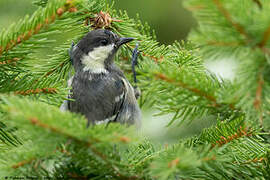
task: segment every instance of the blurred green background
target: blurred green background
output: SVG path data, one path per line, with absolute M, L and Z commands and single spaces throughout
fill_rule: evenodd
M 180 40 L 185 39 L 190 29 L 196 25 L 196 23 L 191 13 L 187 10 L 183 8 L 182 4 L 182 0 L 138 0 L 134 1 L 128 0 L 115 0 L 115 4 L 118 9 L 122 9 L 127 11 L 130 17 L 136 17 L 137 12 L 142 20 L 148 22 L 152 29 L 154 29 L 157 35 L 158 39 L 161 43 L 170 44 L 176 40 Z
M 148 22 L 150 26 L 154 29 L 160 42 L 166 44 L 170 44 L 176 40 L 180 40 L 185 39 L 192 26 L 196 26 L 196 23 L 192 16 L 190 12 L 183 8 L 182 4 L 182 0 L 139 0 L 134 1 L 128 0 L 115 0 L 115 7 L 118 9 L 126 10 L 130 17 L 135 17 L 138 13 L 143 22 Z M 0 29 L 7 27 L 14 22 L 15 22 L 27 14 L 31 15 L 35 10 L 36 6 L 32 4 L 32 0 L 0 0 Z

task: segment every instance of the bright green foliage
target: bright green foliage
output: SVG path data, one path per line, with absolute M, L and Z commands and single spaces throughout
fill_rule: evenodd
M 214 60 L 223 58 L 233 58 L 238 64 L 238 73 L 235 79 L 234 88 L 229 91 L 230 96 L 227 97 L 226 102 L 233 104 L 245 111 L 247 118 L 254 122 L 254 119 L 257 119 L 256 124 L 260 121 L 262 122 L 269 128 L 269 100 L 270 96 L 269 89 L 269 57 L 270 53 L 269 49 L 270 45 L 269 41 L 270 29 L 269 18 L 267 14 L 270 9 L 269 1 L 265 0 L 242 0 L 235 2 L 232 0 L 207 0 L 202 3 L 200 0 L 191 0 L 187 2 L 187 7 L 194 10 L 194 15 L 198 20 L 200 29 L 197 31 L 193 31 L 190 35 L 190 40 L 191 40 L 201 45 L 201 54 L 203 54 L 204 58 Z
M 66 155 L 61 153 L 61 148 L 68 148 L 69 144 L 73 144 L 80 145 L 81 148 L 85 148 L 89 152 L 97 156 L 100 162 L 106 164 L 113 163 L 112 159 L 103 160 L 106 156 L 103 151 L 97 151 L 108 148 L 113 149 L 114 144 L 117 143 L 118 145 L 125 144 L 124 138 L 128 135 L 128 141 L 136 142 L 130 136 L 132 129 L 117 124 L 100 126 L 96 126 L 93 128 L 86 128 L 86 123 L 85 119 L 74 114 L 60 112 L 57 107 L 49 106 L 43 103 L 20 99 L 13 97 L 8 99 L 3 98 L 3 100 L 6 105 L 2 106 L 3 111 L 8 112 L 7 119 L 10 119 L 7 123 L 8 126 L 14 127 L 20 124 L 18 128 L 23 130 L 25 132 L 16 131 L 18 132 L 17 136 L 21 138 L 23 145 L 13 149 L 1 152 L 1 171 L 6 175 L 10 170 L 12 174 L 19 174 L 23 172 L 19 169 L 15 171 L 10 168 L 10 165 L 14 165 L 24 159 L 27 160 L 35 160 L 41 158 L 55 156 L 56 153 L 61 156 Z M 63 144 L 63 147 L 58 147 L 58 144 Z M 104 134 L 104 130 L 109 133 Z M 66 153 L 69 154 L 68 149 Z
M 0 177 L 16 175 L 25 176 L 73 179 L 270 179 L 269 154 L 269 98 L 269 46 L 269 2 L 265 0 L 258 1 L 246 0 L 236 1 L 228 0 L 191 0 L 186 3 L 188 8 L 195 9 L 194 13 L 199 23 L 199 29 L 191 33 L 190 38 L 191 42 L 176 42 L 169 46 L 159 45 L 149 26 L 138 20 L 130 19 L 126 12 L 117 11 L 104 0 L 39 0 L 34 3 L 40 6 L 31 17 L 25 17 L 21 21 L 0 33 L 0 151 Z M 77 42 L 92 28 L 92 20 L 99 11 L 108 12 L 114 20 L 110 26 L 111 30 L 123 37 L 135 37 L 140 44 L 139 48 L 141 52 L 138 70 L 139 86 L 143 92 L 139 102 L 146 107 L 152 106 L 159 110 L 160 114 L 175 114 L 168 126 L 198 119 L 216 119 L 216 124 L 197 135 L 185 139 L 181 138 L 174 144 L 162 146 L 142 136 L 139 130 L 117 124 L 102 125 L 86 128 L 85 117 L 67 112 L 60 112 L 59 107 L 68 94 L 66 82 L 72 70 L 68 54 L 68 50 L 72 41 Z M 204 69 L 204 59 L 216 59 L 232 57 L 239 63 L 239 74 L 233 82 L 221 79 Z M 116 57 L 116 62 L 131 80 L 129 57 L 136 42 L 132 42 L 120 50 Z

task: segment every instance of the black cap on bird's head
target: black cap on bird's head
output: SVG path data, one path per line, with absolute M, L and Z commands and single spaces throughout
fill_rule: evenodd
M 80 65 L 81 64 L 84 66 L 89 66 L 89 68 L 96 66 L 102 66 L 97 63 L 102 63 L 106 65 L 107 64 L 112 62 L 114 54 L 116 53 L 120 46 L 133 40 L 135 39 L 133 38 L 121 38 L 114 33 L 108 30 L 100 29 L 91 31 L 84 37 L 78 43 L 74 49 L 74 53 L 75 59 L 81 59 Z M 76 66 L 76 61 L 74 64 Z
M 78 44 L 78 47 L 85 53 L 87 53 L 97 47 L 107 46 L 110 45 L 114 45 L 114 48 L 117 49 L 122 45 L 129 42 L 133 40 L 135 38 L 121 38 L 119 37 L 114 33 L 108 30 L 100 29 L 96 30 L 94 30 L 89 32 Z

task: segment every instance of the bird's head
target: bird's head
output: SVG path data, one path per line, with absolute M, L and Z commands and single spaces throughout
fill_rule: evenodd
M 113 58 L 120 46 L 133 40 L 135 38 L 121 38 L 112 32 L 108 30 L 100 29 L 96 30 L 94 30 L 90 32 L 81 40 L 79 42 L 74 48 L 72 52 L 72 53 L 74 57 L 74 64 L 75 70 L 77 69 L 81 69 L 84 71 L 88 71 L 94 73 L 105 73 L 107 72 L 107 68 L 113 63 Z

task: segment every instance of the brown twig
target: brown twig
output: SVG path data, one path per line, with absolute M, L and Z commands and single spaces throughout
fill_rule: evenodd
M 179 163 L 180 159 L 178 158 L 175 159 L 168 163 L 168 168 L 176 167 Z
M 253 105 L 254 103 L 254 106 L 256 110 L 260 110 L 261 104 L 262 91 L 262 87 L 264 83 L 262 74 L 260 72 L 259 77 L 258 84 L 256 92 L 256 96 Z
M 267 159 L 263 157 L 260 158 L 255 158 L 241 163 L 241 164 L 245 164 L 256 163 L 260 163 L 265 160 Z M 239 162 L 234 162 L 237 163 Z
M 264 82 L 263 77 L 263 76 L 260 72 L 258 80 L 258 85 L 257 87 L 255 99 L 253 104 L 255 108 L 259 113 L 260 111 L 260 122 L 262 126 L 263 124 L 263 118 L 261 106 L 262 102 L 262 91 Z
M 17 61 L 22 60 L 19 58 L 14 58 L 12 59 L 0 62 L 0 65 L 10 64 L 13 63 L 15 65 Z
M 156 62 L 156 63 L 161 62 L 163 61 L 164 57 L 165 56 L 158 57 L 160 58 L 153 56 L 152 56 L 143 52 L 142 51 L 142 55 L 146 57 L 148 57 Z
M 159 73 L 155 74 L 156 75 L 154 76 L 158 79 L 174 84 L 179 86 L 200 96 L 205 98 L 213 103 L 213 106 L 216 107 L 220 106 L 221 105 L 217 104 L 216 98 L 212 96 L 207 94 L 207 93 L 195 88 L 190 87 L 186 84 L 182 82 L 176 81 L 173 79 L 168 78 L 168 77 L 163 74 Z
M 39 88 L 35 89 L 31 89 L 22 91 L 15 91 L 14 94 L 19 95 L 23 95 L 38 94 L 42 93 L 47 94 L 55 94 L 57 93 L 57 89 L 55 88 Z
M 233 21 L 230 14 L 224 7 L 220 1 L 221 0 L 213 0 L 214 3 L 218 9 L 224 16 L 229 23 L 232 24 L 233 27 L 241 34 L 247 38 L 248 41 L 249 37 L 248 35 L 245 31 L 243 27 L 239 24 Z
M 227 137 L 221 136 L 220 139 L 215 142 L 215 144 L 212 144 L 212 148 L 216 146 L 217 144 L 220 148 L 220 146 L 224 146 L 223 145 L 228 143 L 236 139 L 238 139 L 245 136 L 252 136 L 252 132 L 247 128 L 243 129 L 243 128 L 241 125 L 239 130 L 238 128 L 238 131 L 234 134 L 230 136 Z
M 145 52 L 142 52 L 142 56 L 148 57 L 156 62 L 156 63 L 161 62 L 163 61 L 164 57 L 165 56 L 157 57 L 144 53 Z M 134 47 L 136 46 L 129 45 L 127 44 L 128 47 L 132 49 L 136 48 Z
M 270 37 L 270 26 L 269 26 L 264 33 L 263 37 L 261 42 L 258 43 L 258 47 L 263 48 L 266 44 Z
M 64 67 L 62 66 L 66 63 L 64 62 L 61 63 L 52 69 L 44 75 L 46 77 L 50 75 L 54 72 L 60 67 Z
M 34 117 L 31 118 L 29 118 L 29 121 L 34 125 L 41 127 L 45 129 L 49 129 L 49 130 L 58 134 L 60 134 L 64 136 L 69 138 L 70 139 L 75 140 L 73 141 L 85 144 L 90 147 L 91 146 L 93 145 L 91 143 L 87 141 L 83 141 L 73 136 L 61 131 L 61 130 L 58 129 L 54 127 L 48 125 L 39 121 L 38 118 Z M 103 155 L 102 156 L 103 158 Z
M 201 160 L 204 161 L 211 161 L 216 160 L 216 156 L 211 156 L 213 157 L 205 157 Z
M 22 162 L 16 163 L 17 164 L 10 166 L 14 169 L 16 169 L 21 167 L 27 164 L 29 164 L 35 160 L 35 158 L 33 158 L 29 160 L 20 161 Z
M 84 180 L 88 180 L 89 178 L 86 176 L 76 175 L 78 174 L 72 173 L 67 173 L 68 177 L 74 179 Z
M 209 41 L 205 44 L 209 45 L 218 46 L 237 46 L 242 45 L 238 42 L 223 42 L 213 41 Z
M 24 160 L 18 163 L 15 163 L 17 164 L 10 166 L 15 169 L 26 165 L 31 163 L 38 158 L 31 158 L 28 160 Z M 62 149 L 61 149 L 57 147 L 54 151 L 51 152 L 47 155 L 52 155 L 56 153 L 56 151 L 58 151 L 64 154 L 69 155 L 71 154 L 67 151 Z M 69 145 L 69 143 L 66 143 L 65 146 Z
M 260 48 L 263 53 L 268 55 L 269 57 L 270 55 L 270 50 L 269 49 L 265 47 L 262 47 Z

